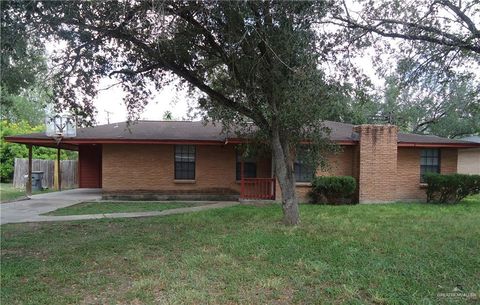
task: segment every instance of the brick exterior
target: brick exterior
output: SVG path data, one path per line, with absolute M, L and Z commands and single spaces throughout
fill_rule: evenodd
M 396 200 L 396 184 L 397 162 L 397 127 L 390 125 L 363 125 L 356 126 L 354 130 L 359 134 L 359 145 L 360 155 L 359 160 L 358 197 L 360 203 L 392 202 Z
M 240 194 L 240 184 L 236 180 L 236 157 L 234 145 L 196 145 L 196 158 L 195 181 L 183 181 L 174 179 L 174 145 L 134 145 L 112 144 L 103 146 L 103 189 L 105 193 L 124 192 L 151 192 L 168 194 L 183 193 L 196 193 L 213 194 L 217 193 L 234 194 Z M 257 176 L 262 177 L 270 177 L 271 173 L 270 159 L 260 158 L 257 162 Z
M 174 145 L 137 145 L 111 144 L 102 146 L 102 186 L 105 193 L 136 193 L 147 192 L 163 194 L 240 194 L 240 183 L 235 178 L 236 155 L 234 145 L 196 145 L 196 181 L 174 181 Z M 357 179 L 359 202 L 364 203 L 421 200 L 425 199 L 425 191 L 420 184 L 420 148 L 397 148 L 397 130 L 396 126 L 363 125 L 355 127 L 355 131 L 359 133 L 359 145 L 343 146 L 341 152 L 329 156 L 330 165 L 327 170 L 317 170 L 317 175 L 352 176 Z M 457 171 L 457 149 L 441 149 L 441 173 L 453 173 Z M 271 159 L 263 157 L 257 160 L 257 177 L 271 177 Z M 300 202 L 308 202 L 308 193 L 311 188 L 309 183 L 298 183 L 296 189 Z M 277 183 L 276 200 L 281 200 L 281 193 Z
M 335 154 L 331 154 L 327 157 L 329 165 L 327 169 L 318 169 L 316 173 L 317 176 L 355 176 L 356 170 L 354 166 L 356 157 L 357 147 L 355 146 L 342 146 L 341 151 Z M 312 188 L 310 183 L 299 182 L 296 186 L 296 193 L 298 198 L 300 202 L 308 202 L 309 198 L 308 194 Z M 281 191 L 277 181 L 276 194 L 276 200 L 281 200 Z
M 455 173 L 457 172 L 458 154 L 458 149 L 441 149 L 440 155 L 441 161 L 440 159 L 441 171 L 442 174 Z
M 356 150 L 356 146 L 342 146 L 341 151 L 335 154 L 330 154 L 328 157 L 329 165 L 327 169 L 324 170 L 318 169 L 316 175 L 321 176 L 354 176 L 354 170 L 353 166 L 354 156 Z
M 421 187 L 420 180 L 420 156 L 421 148 L 398 148 L 397 167 L 397 181 L 396 200 L 402 201 L 425 200 L 426 198 L 425 189 Z
M 398 148 L 397 169 L 397 184 L 396 201 L 421 201 L 426 200 L 425 186 L 420 183 L 420 162 L 421 148 Z M 451 149 L 445 148 L 440 150 L 440 171 L 442 174 L 455 173 L 457 172 L 457 149 Z

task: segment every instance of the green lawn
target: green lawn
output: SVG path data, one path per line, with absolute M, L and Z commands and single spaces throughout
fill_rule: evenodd
M 1 231 L 1 304 L 299 304 L 474 304 L 480 301 L 466 298 L 462 293 L 480 295 L 480 196 L 457 205 L 401 204 L 340 206 L 301 205 L 302 224 L 297 227 L 286 227 L 280 224 L 281 212 L 278 206 L 241 206 L 172 216 L 135 219 L 107 219 L 87 221 L 4 225 Z M 451 294 L 455 287 L 464 291 Z
M 85 202 L 63 208 L 44 214 L 45 215 L 53 215 L 57 216 L 70 215 L 95 214 L 112 213 L 135 212 L 156 211 L 201 205 L 205 205 L 203 204 L 178 202 L 162 202 L 134 201 L 132 202 Z
M 12 184 L 10 183 L 0 183 L 0 203 L 3 203 L 21 199 L 26 198 L 26 194 L 24 189 L 22 189 L 14 188 Z M 38 194 L 53 192 L 57 190 L 54 189 L 43 189 L 45 190 L 37 191 L 33 191 L 33 195 Z
M 13 200 L 21 198 L 26 196 L 25 194 L 25 190 L 13 188 L 12 184 L 8 183 L 0 183 L 0 202 L 4 202 Z

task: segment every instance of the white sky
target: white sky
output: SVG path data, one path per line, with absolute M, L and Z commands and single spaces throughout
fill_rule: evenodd
M 156 93 L 154 98 L 148 104 L 139 118 L 149 120 L 162 120 L 165 112 L 170 110 L 175 120 L 187 120 L 187 114 L 190 103 L 194 103 L 188 97 L 187 92 L 183 91 L 177 91 L 174 84 L 170 84 L 160 91 Z M 101 90 L 94 101 L 97 111 L 96 120 L 98 124 L 107 124 L 107 111 L 109 111 L 110 123 L 125 121 L 127 120 L 127 110 L 123 101 L 124 93 L 121 87 L 117 86 L 105 90 Z M 99 83 L 99 88 L 107 88 L 117 81 L 114 79 L 105 78 Z

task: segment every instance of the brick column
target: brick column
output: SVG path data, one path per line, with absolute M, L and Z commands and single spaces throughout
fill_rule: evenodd
M 359 139 L 358 190 L 359 194 L 359 203 L 375 203 L 392 202 L 396 200 L 397 166 L 397 139 L 398 127 L 391 125 L 362 125 L 354 127 L 354 131 L 358 133 Z

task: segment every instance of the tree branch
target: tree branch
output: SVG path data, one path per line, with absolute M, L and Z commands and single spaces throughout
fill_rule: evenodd
M 390 18 L 383 18 L 372 15 L 370 20 L 375 22 L 370 25 L 368 21 L 357 21 L 351 16 L 348 8 L 343 1 L 345 15 L 335 14 L 332 18 L 339 21 L 341 25 L 348 28 L 359 29 L 382 36 L 392 38 L 397 38 L 414 41 L 422 41 L 450 47 L 455 47 L 464 50 L 480 54 L 480 32 L 470 17 L 465 14 L 460 7 L 447 0 L 440 0 L 432 2 L 429 12 L 419 20 L 402 20 L 394 17 Z M 447 31 L 443 30 L 439 27 L 428 25 L 422 20 L 433 11 L 432 7 L 436 4 L 442 6 L 446 9 L 452 11 L 458 19 L 451 22 L 458 22 L 465 25 L 471 35 L 456 35 Z M 403 31 L 395 26 L 400 26 L 405 27 Z M 444 17 L 438 16 L 434 16 L 432 20 Z
M 460 39 L 456 39 L 455 42 L 443 39 L 437 38 L 423 34 L 407 34 L 395 32 L 388 32 L 384 30 L 379 28 L 383 24 L 372 25 L 362 24 L 337 16 L 334 18 L 343 22 L 346 23 L 348 28 L 358 28 L 367 31 L 372 32 L 385 37 L 394 38 L 399 38 L 407 40 L 422 41 L 429 42 L 441 45 L 452 47 L 457 47 L 461 49 L 475 52 L 480 54 L 480 45 L 478 46 L 471 44 L 466 43 Z M 403 24 L 403 25 L 407 26 L 409 25 L 397 20 L 395 23 Z
M 117 74 L 121 74 L 134 75 L 150 71 L 154 69 L 157 69 L 162 67 L 161 65 L 157 64 L 153 64 L 137 70 L 127 69 L 122 69 L 114 71 L 113 71 L 107 75 L 111 78 L 113 75 Z
M 480 33 L 476 27 L 474 23 L 459 7 L 455 5 L 451 2 L 446 0 L 441 0 L 443 1 L 437 1 L 437 2 L 446 6 L 452 10 L 462 21 L 464 21 L 471 33 L 472 33 L 473 37 L 480 38 Z
M 246 82 L 240 74 L 237 66 L 235 63 L 234 59 L 230 57 L 216 40 L 214 36 L 187 11 L 181 10 L 176 11 L 172 9 L 166 9 L 184 20 L 201 32 L 210 46 L 216 51 L 218 56 L 227 66 L 234 74 L 236 78 L 244 89 L 247 89 Z

